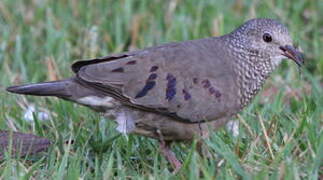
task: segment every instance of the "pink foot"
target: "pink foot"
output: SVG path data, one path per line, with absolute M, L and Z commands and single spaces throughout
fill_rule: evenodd
M 174 152 L 171 151 L 170 146 L 170 142 L 160 141 L 160 144 L 159 142 L 161 152 L 163 155 L 167 160 L 173 167 L 174 169 L 173 173 L 175 174 L 181 169 L 182 165 L 182 164 L 176 157 L 174 153 Z

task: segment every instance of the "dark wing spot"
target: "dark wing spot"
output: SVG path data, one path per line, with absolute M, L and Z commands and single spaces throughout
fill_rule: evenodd
M 221 96 L 221 92 L 213 87 L 211 87 L 208 89 L 210 94 L 216 96 L 214 97 L 219 98 Z
M 151 81 L 156 79 L 157 78 L 157 74 L 155 73 L 154 73 L 150 74 L 150 75 L 147 80 L 147 81 Z
M 156 82 L 154 81 L 147 81 L 145 85 L 142 90 L 138 92 L 138 94 L 134 97 L 136 98 L 140 98 L 146 95 L 150 89 L 151 90 L 156 84 Z
M 201 82 L 204 88 L 209 88 L 211 85 L 208 79 L 206 79 Z
M 115 69 L 114 69 L 110 72 L 121 72 L 119 73 L 124 72 L 124 69 L 121 67 L 120 67 Z
M 184 95 L 184 100 L 189 100 L 191 97 L 190 93 L 184 89 L 182 91 Z
M 222 95 L 221 92 L 211 85 L 210 81 L 207 79 L 204 80 L 200 83 L 204 86 L 202 87 L 208 90 L 210 94 L 211 95 L 216 96 L 214 97 L 218 98 Z
M 158 70 L 158 66 L 152 66 L 150 70 L 150 72 L 153 72 Z
M 219 90 L 215 90 L 215 97 L 217 98 L 221 96 L 221 92 Z
M 176 93 L 176 89 L 173 89 L 167 88 L 166 93 L 166 98 L 169 102 L 170 101 L 175 97 Z
M 212 96 L 215 92 L 215 89 L 212 87 L 209 88 L 209 92 Z
M 166 100 L 170 101 L 171 100 L 175 97 L 176 93 L 176 79 L 173 75 L 169 73 L 166 78 L 168 82 L 167 81 L 166 96 Z
M 136 61 L 134 60 L 130 61 L 129 61 L 125 64 L 129 65 L 133 65 L 136 64 Z
M 176 86 L 176 78 L 171 74 L 167 74 L 166 80 L 167 79 L 168 80 L 168 84 L 166 85 L 171 86 Z
M 135 97 L 135 98 L 139 98 L 145 96 L 148 92 L 150 90 L 156 85 L 156 82 L 154 81 L 157 77 L 157 74 L 155 73 L 154 73 L 150 74 L 150 75 L 146 81 L 145 85 L 141 91 L 139 92 L 138 93 Z

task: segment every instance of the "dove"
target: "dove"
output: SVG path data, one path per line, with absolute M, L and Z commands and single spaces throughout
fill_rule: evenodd
M 117 129 L 120 133 L 135 134 L 150 137 L 159 140 L 161 152 L 175 169 L 181 168 L 181 163 L 171 150 L 170 143 L 176 141 L 191 141 L 195 138 L 206 138 L 209 133 L 224 125 L 245 107 L 249 104 L 262 87 L 265 81 L 280 63 L 282 59 L 287 58 L 293 60 L 298 66 L 302 66 L 304 59 L 302 52 L 293 46 L 291 37 L 286 26 L 274 19 L 262 18 L 258 18 L 249 20 L 231 32 L 222 36 L 178 42 L 169 43 L 134 51 L 116 54 L 94 59 L 77 61 L 71 66 L 75 76 L 62 80 L 7 87 L 7 91 L 19 94 L 42 96 L 53 96 L 80 104 L 99 112 L 103 112 L 106 117 L 113 120 L 118 124 Z

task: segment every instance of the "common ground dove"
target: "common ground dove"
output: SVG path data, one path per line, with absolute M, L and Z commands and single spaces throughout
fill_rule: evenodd
M 207 135 L 209 130 L 213 130 L 223 125 L 246 106 L 258 92 L 272 71 L 278 66 L 282 59 L 286 57 L 291 59 L 299 65 L 303 64 L 303 55 L 293 47 L 291 38 L 286 27 L 276 20 L 268 19 L 251 19 L 232 32 L 220 37 L 213 37 L 188 41 L 171 43 L 130 52 L 121 53 L 100 58 L 75 62 L 72 66 L 75 76 L 64 80 L 8 87 L 7 91 L 15 93 L 42 96 L 54 96 L 84 105 L 101 112 L 115 120 L 118 124 L 117 130 L 124 133 L 132 133 L 159 139 L 163 154 L 177 170 L 181 165 L 169 148 L 169 141 L 191 140 L 195 137 L 203 137 Z

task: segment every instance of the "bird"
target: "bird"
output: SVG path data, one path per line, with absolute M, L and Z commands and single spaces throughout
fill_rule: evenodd
M 103 57 L 87 60 L 79 60 L 72 64 L 71 68 L 75 75 L 66 79 L 55 81 L 12 86 L 7 88 L 10 93 L 39 96 L 52 96 L 77 103 L 103 113 L 106 118 L 114 120 L 118 124 L 116 129 L 121 133 L 145 136 L 159 140 L 160 151 L 176 171 L 181 168 L 181 163 L 170 148 L 170 143 L 178 141 L 185 141 L 189 142 L 197 138 L 205 138 L 212 132 L 224 125 L 247 106 L 261 89 L 265 81 L 281 62 L 283 58 L 292 59 L 300 68 L 304 63 L 304 54 L 294 46 L 287 27 L 277 20 L 266 18 L 255 18 L 247 21 L 231 32 L 222 36 L 168 43 L 133 51 L 114 54 Z

